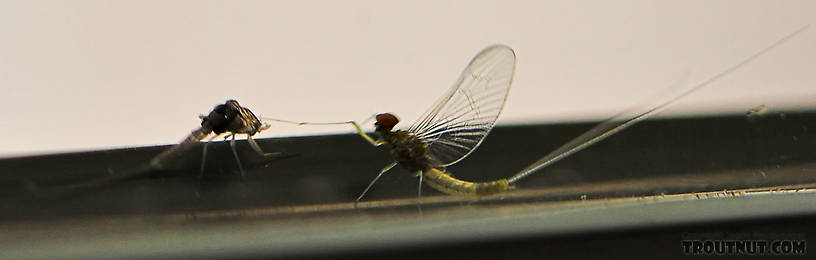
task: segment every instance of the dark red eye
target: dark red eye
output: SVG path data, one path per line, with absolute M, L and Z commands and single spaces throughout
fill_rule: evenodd
M 384 114 L 380 114 L 376 115 L 376 124 L 378 127 L 378 129 L 386 130 L 390 131 L 399 121 L 395 116 L 389 113 L 382 113 Z

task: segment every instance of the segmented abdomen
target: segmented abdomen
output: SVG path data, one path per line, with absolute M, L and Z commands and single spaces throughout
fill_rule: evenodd
M 201 127 L 191 132 L 183 141 L 178 144 L 173 146 L 174 147 L 169 148 L 153 158 L 150 162 L 150 166 L 156 169 L 163 169 L 166 163 L 171 160 L 177 157 L 181 154 L 189 150 L 195 144 L 210 134 L 213 131 L 210 129 L 205 127 Z
M 442 192 L 453 195 L 460 195 L 477 196 L 495 194 L 509 189 L 509 185 L 507 180 L 503 179 L 487 182 L 478 182 L 478 183 L 460 180 L 455 178 L 444 172 L 434 168 L 430 168 L 423 171 L 423 181 L 430 186 L 435 189 Z

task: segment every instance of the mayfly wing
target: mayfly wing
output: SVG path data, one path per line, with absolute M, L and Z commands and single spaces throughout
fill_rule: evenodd
M 516 54 L 510 47 L 503 45 L 493 45 L 483 50 L 474 57 L 453 86 L 439 101 L 408 129 L 427 143 L 430 155 L 434 157 L 442 167 L 451 165 L 463 159 L 478 147 L 492 128 L 503 107 L 512 82 L 516 63 Z

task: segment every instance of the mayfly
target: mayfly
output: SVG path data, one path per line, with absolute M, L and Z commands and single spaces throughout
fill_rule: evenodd
M 172 147 L 153 158 L 150 162 L 150 166 L 156 169 L 163 169 L 165 164 L 171 159 L 177 157 L 181 154 L 190 150 L 196 144 L 208 136 L 213 134 L 205 143 L 203 148 L 200 171 L 203 176 L 207 153 L 207 147 L 211 141 L 221 135 L 226 134 L 224 139 L 231 138 L 230 145 L 242 177 L 245 174 L 235 147 L 235 137 L 238 133 L 247 135 L 247 141 L 256 153 L 262 156 L 271 156 L 275 153 L 264 153 L 252 136 L 271 127 L 267 124 L 262 124 L 250 109 L 241 106 L 236 100 L 229 100 L 222 104 L 217 105 L 207 116 L 201 115 L 198 117 L 202 120 L 201 126 L 193 131 L 183 140 L 179 144 Z
M 462 73 L 452 88 L 416 122 L 406 131 L 392 129 L 400 121 L 391 113 L 376 114 L 375 131 L 380 138 L 376 140 L 365 133 L 355 121 L 333 123 L 312 123 L 270 119 L 271 120 L 302 124 L 351 124 L 362 137 L 374 146 L 387 145 L 395 161 L 382 169 L 355 201 L 360 201 L 382 175 L 398 164 L 402 165 L 419 177 L 418 195 L 420 195 L 423 182 L 441 192 L 453 195 L 481 196 L 493 194 L 512 189 L 516 182 L 543 168 L 604 139 L 644 119 L 677 100 L 708 85 L 747 64 L 806 29 L 806 25 L 720 73 L 655 106 L 645 108 L 639 107 L 614 116 L 575 138 L 509 178 L 485 182 L 473 182 L 456 179 L 445 171 L 445 167 L 455 164 L 465 158 L 478 147 L 493 127 L 502 109 L 511 85 L 516 63 L 515 52 L 509 47 L 502 45 L 490 46 L 476 55 Z
M 264 153 L 258 144 L 252 139 L 253 135 L 269 128 L 269 124 L 262 124 L 250 109 L 241 106 L 236 100 L 228 100 L 223 104 L 219 104 L 207 115 L 200 115 L 201 126 L 193 131 L 184 139 L 180 143 L 169 148 L 153 158 L 147 164 L 121 172 L 114 177 L 105 178 L 79 184 L 70 185 L 45 193 L 40 192 L 36 184 L 27 181 L 28 188 L 33 193 L 42 197 L 54 196 L 73 191 L 85 190 L 89 188 L 98 187 L 122 181 L 141 177 L 156 171 L 168 170 L 167 165 L 172 161 L 189 151 L 208 136 L 212 135 L 206 142 L 203 149 L 199 176 L 203 176 L 207 153 L 207 146 L 211 141 L 219 136 L 226 134 L 225 139 L 232 137 L 230 145 L 241 175 L 244 176 L 244 171 L 235 146 L 235 134 L 246 134 L 248 142 L 255 152 L 262 156 L 272 156 L 278 153 Z

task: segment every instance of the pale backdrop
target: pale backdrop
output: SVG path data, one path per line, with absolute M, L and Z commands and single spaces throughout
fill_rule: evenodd
M 376 112 L 393 111 L 409 125 L 451 85 L 471 57 L 484 47 L 496 43 L 508 44 L 518 52 L 517 75 L 499 124 L 531 123 L 605 118 L 678 82 L 698 83 L 807 23 L 816 25 L 816 1 L 426 1 L 0 1 L 0 107 L 2 111 L 0 157 L 174 143 L 200 123 L 196 115 L 207 112 L 215 105 L 233 97 L 263 116 L 312 121 L 362 120 Z M 816 96 L 816 28 L 812 28 L 753 63 L 667 109 L 661 116 L 743 112 L 765 103 L 769 111 L 813 108 Z M 346 127 L 302 127 L 277 125 L 261 137 L 348 132 Z

